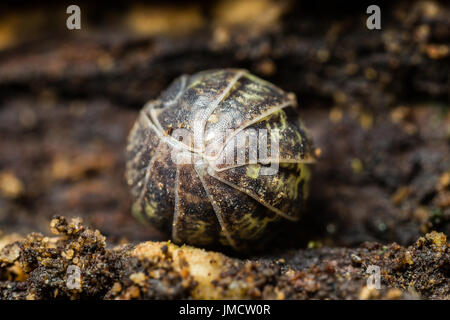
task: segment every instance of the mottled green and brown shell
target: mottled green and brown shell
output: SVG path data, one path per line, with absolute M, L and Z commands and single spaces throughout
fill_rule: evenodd
M 283 218 L 295 221 L 299 215 L 308 191 L 308 180 L 310 176 L 308 164 L 314 162 L 311 142 L 299 118 L 295 96 L 241 69 L 206 70 L 190 76 L 184 75 L 175 80 L 159 98 L 146 104 L 142 110 L 129 136 L 127 151 L 127 180 L 134 198 L 133 213 L 142 220 L 150 222 L 157 227 L 170 233 L 174 242 L 209 247 L 219 244 L 230 246 L 237 250 L 247 248 L 269 230 L 268 226 Z M 268 157 L 251 158 L 250 138 L 246 139 L 242 149 L 238 149 L 244 162 L 230 162 L 238 157 L 233 147 L 237 145 L 236 139 L 244 132 L 257 132 L 264 128 L 268 134 L 267 148 L 272 149 L 271 138 L 278 138 L 278 153 L 267 151 Z M 277 164 L 278 170 L 270 175 L 262 174 L 263 170 L 272 164 Z M 178 130 L 184 130 L 183 140 L 173 133 Z

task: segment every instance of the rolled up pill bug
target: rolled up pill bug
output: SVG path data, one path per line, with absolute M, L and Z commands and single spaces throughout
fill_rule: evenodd
M 132 212 L 138 219 L 148 222 L 171 235 L 173 241 L 203 247 L 229 246 L 239 251 L 247 250 L 284 219 L 297 221 L 308 193 L 308 183 L 310 176 L 309 164 L 314 163 L 313 146 L 299 117 L 295 95 L 284 91 L 242 69 L 218 69 L 204 71 L 191 75 L 181 75 L 155 100 L 148 102 L 141 111 L 128 137 L 126 176 L 133 198 Z

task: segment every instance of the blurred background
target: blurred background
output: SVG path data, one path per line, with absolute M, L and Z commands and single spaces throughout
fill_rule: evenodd
M 286 247 L 352 246 L 368 241 L 410 243 L 426 232 L 437 230 L 450 234 L 450 127 L 449 105 L 450 5 L 444 1 L 399 1 L 377 2 L 381 9 L 381 30 L 369 30 L 366 26 L 368 1 L 349 6 L 332 1 L 221 0 L 217 1 L 165 1 L 109 3 L 105 1 L 66 3 L 13 1 L 0 3 L 0 232 L 24 234 L 35 231 L 49 234 L 48 223 L 53 215 L 80 216 L 90 225 L 100 230 L 113 243 L 167 238 L 152 228 L 139 225 L 130 214 L 131 203 L 124 177 L 124 153 L 128 132 L 145 102 L 156 97 L 171 80 L 183 73 L 192 73 L 209 68 L 242 67 L 297 95 L 303 118 L 321 152 L 321 158 L 316 166 L 307 213 L 286 237 L 278 240 Z M 67 6 L 77 4 L 81 10 L 81 30 L 67 30 Z

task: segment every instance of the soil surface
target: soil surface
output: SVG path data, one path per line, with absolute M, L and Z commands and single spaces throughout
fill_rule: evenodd
M 133 2 L 106 10 L 87 3 L 82 5 L 83 23 L 80 32 L 65 29 L 66 9 L 49 3 L 39 8 L 9 6 L 0 16 L 0 218 L 0 297 L 8 299 L 95 298 L 289 298 L 293 299 L 322 298 L 342 299 L 369 298 L 450 298 L 450 269 L 448 236 L 450 232 L 450 118 L 449 109 L 450 41 L 450 7 L 442 1 L 401 1 L 382 5 L 382 29 L 370 31 L 365 27 L 366 7 L 334 8 L 332 3 L 304 4 L 264 1 L 228 1 L 207 3 L 181 2 L 168 6 L 163 3 L 141 4 Z M 303 119 L 322 155 L 315 166 L 306 212 L 298 223 L 288 225 L 267 247 L 244 257 L 228 251 L 223 254 L 167 244 L 168 236 L 149 226 L 141 225 L 131 216 L 131 200 L 124 176 L 124 153 L 127 136 L 141 107 L 178 75 L 217 67 L 242 67 L 297 95 Z M 382 290 L 368 289 L 366 282 L 368 265 L 380 266 Z M 82 288 L 67 289 L 67 266 L 81 266 Z M 194 268 L 195 264 L 213 269 L 214 278 L 203 279 Z M 224 262 L 221 266 L 211 264 L 211 260 Z M 325 13 L 320 5 L 332 6 Z

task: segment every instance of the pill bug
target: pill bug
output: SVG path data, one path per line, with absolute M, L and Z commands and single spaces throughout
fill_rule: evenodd
M 282 219 L 297 221 L 308 193 L 309 167 L 314 160 L 312 143 L 300 119 L 295 95 L 284 91 L 272 84 L 241 69 L 219 69 L 203 71 L 192 75 L 182 75 L 171 83 L 158 99 L 148 102 L 141 111 L 129 135 L 126 156 L 126 177 L 133 199 L 132 211 L 135 216 L 169 233 L 175 243 L 184 243 L 201 247 L 228 246 L 240 251 L 248 249 L 265 235 Z M 263 143 L 267 150 L 261 153 Z M 255 141 L 260 150 L 254 147 Z

